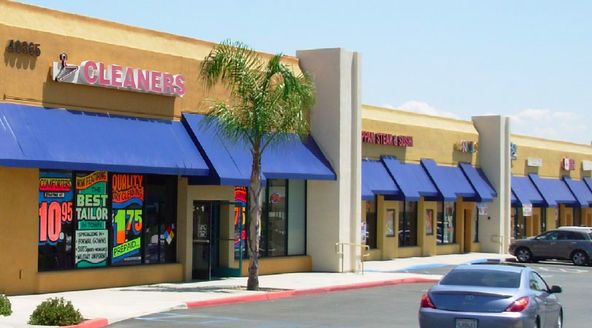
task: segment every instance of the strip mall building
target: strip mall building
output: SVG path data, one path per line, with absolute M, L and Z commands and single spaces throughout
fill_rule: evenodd
M 0 291 L 11 295 L 245 275 L 246 191 L 250 170 L 250 154 L 244 144 L 231 142 L 218 135 L 216 124 L 203 121 L 210 100 L 227 95 L 221 87 L 207 93 L 199 79 L 199 65 L 215 44 L 197 40 L 1 0 L 0 37 L 5 42 L 4 65 L 0 65 L 0 223 Z M 297 71 L 306 71 L 313 77 L 317 90 L 316 103 L 310 116 L 311 136 L 307 141 L 294 138 L 273 147 L 262 160 L 265 189 L 262 233 L 261 274 L 302 271 L 358 271 L 362 261 L 478 251 L 504 253 L 511 238 L 531 235 L 562 224 L 592 224 L 590 177 L 592 154 L 590 146 L 512 135 L 508 118 L 500 116 L 475 116 L 468 122 L 360 105 L 360 58 L 357 53 L 341 49 L 298 50 L 297 55 L 283 60 Z

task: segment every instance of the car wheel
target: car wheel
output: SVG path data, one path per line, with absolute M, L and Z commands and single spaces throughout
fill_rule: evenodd
M 580 250 L 576 250 L 578 251 L 574 251 L 571 256 L 571 261 L 572 261 L 574 265 L 579 266 L 587 265 L 589 263 L 589 259 L 587 254 L 584 252 Z
M 516 250 L 516 257 L 518 261 L 523 263 L 527 262 L 531 262 L 533 258 L 532 253 L 528 248 L 525 247 L 521 247 Z

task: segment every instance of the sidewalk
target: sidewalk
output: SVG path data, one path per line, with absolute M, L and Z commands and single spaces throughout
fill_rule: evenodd
M 175 309 L 211 305 L 217 302 L 228 303 L 287 297 L 301 294 L 313 294 L 331 291 L 425 281 L 436 282 L 441 276 L 403 272 L 413 269 L 459 264 L 473 260 L 487 258 L 507 258 L 507 255 L 480 253 L 471 253 L 426 257 L 409 258 L 386 261 L 375 261 L 365 262 L 365 274 L 349 273 L 295 273 L 260 276 L 260 287 L 264 290 L 255 292 L 245 290 L 246 278 L 242 277 L 210 281 L 183 283 L 169 283 L 46 294 L 9 297 L 12 304 L 13 314 L 8 317 L 0 317 L 0 327 L 26 327 L 29 316 L 38 304 L 50 297 L 62 297 L 73 302 L 86 319 L 106 318 L 95 327 L 143 315 Z

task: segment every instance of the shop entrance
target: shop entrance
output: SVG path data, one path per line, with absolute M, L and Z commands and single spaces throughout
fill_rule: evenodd
M 240 276 L 242 267 L 242 261 L 245 250 L 244 224 L 246 212 L 245 207 L 238 203 L 233 203 L 225 201 L 193 201 L 193 250 L 192 279 L 210 280 L 214 277 Z
M 210 280 L 212 276 L 212 270 L 218 262 L 219 254 L 216 239 L 216 226 L 219 226 L 220 216 L 220 207 L 219 202 L 213 201 L 193 201 L 193 253 L 192 278 L 202 280 Z

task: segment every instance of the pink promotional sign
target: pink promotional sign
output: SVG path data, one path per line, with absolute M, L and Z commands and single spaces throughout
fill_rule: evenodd
M 67 55 L 63 52 L 60 56 L 60 62 L 54 62 L 52 71 L 53 79 L 58 82 L 88 85 L 132 91 L 156 94 L 167 96 L 177 96 L 182 97 L 185 93 L 185 79 L 183 75 L 179 74 L 173 74 L 166 72 L 129 67 L 113 64 L 108 65 L 102 62 L 91 60 L 85 60 L 79 65 L 71 65 L 67 63 Z

